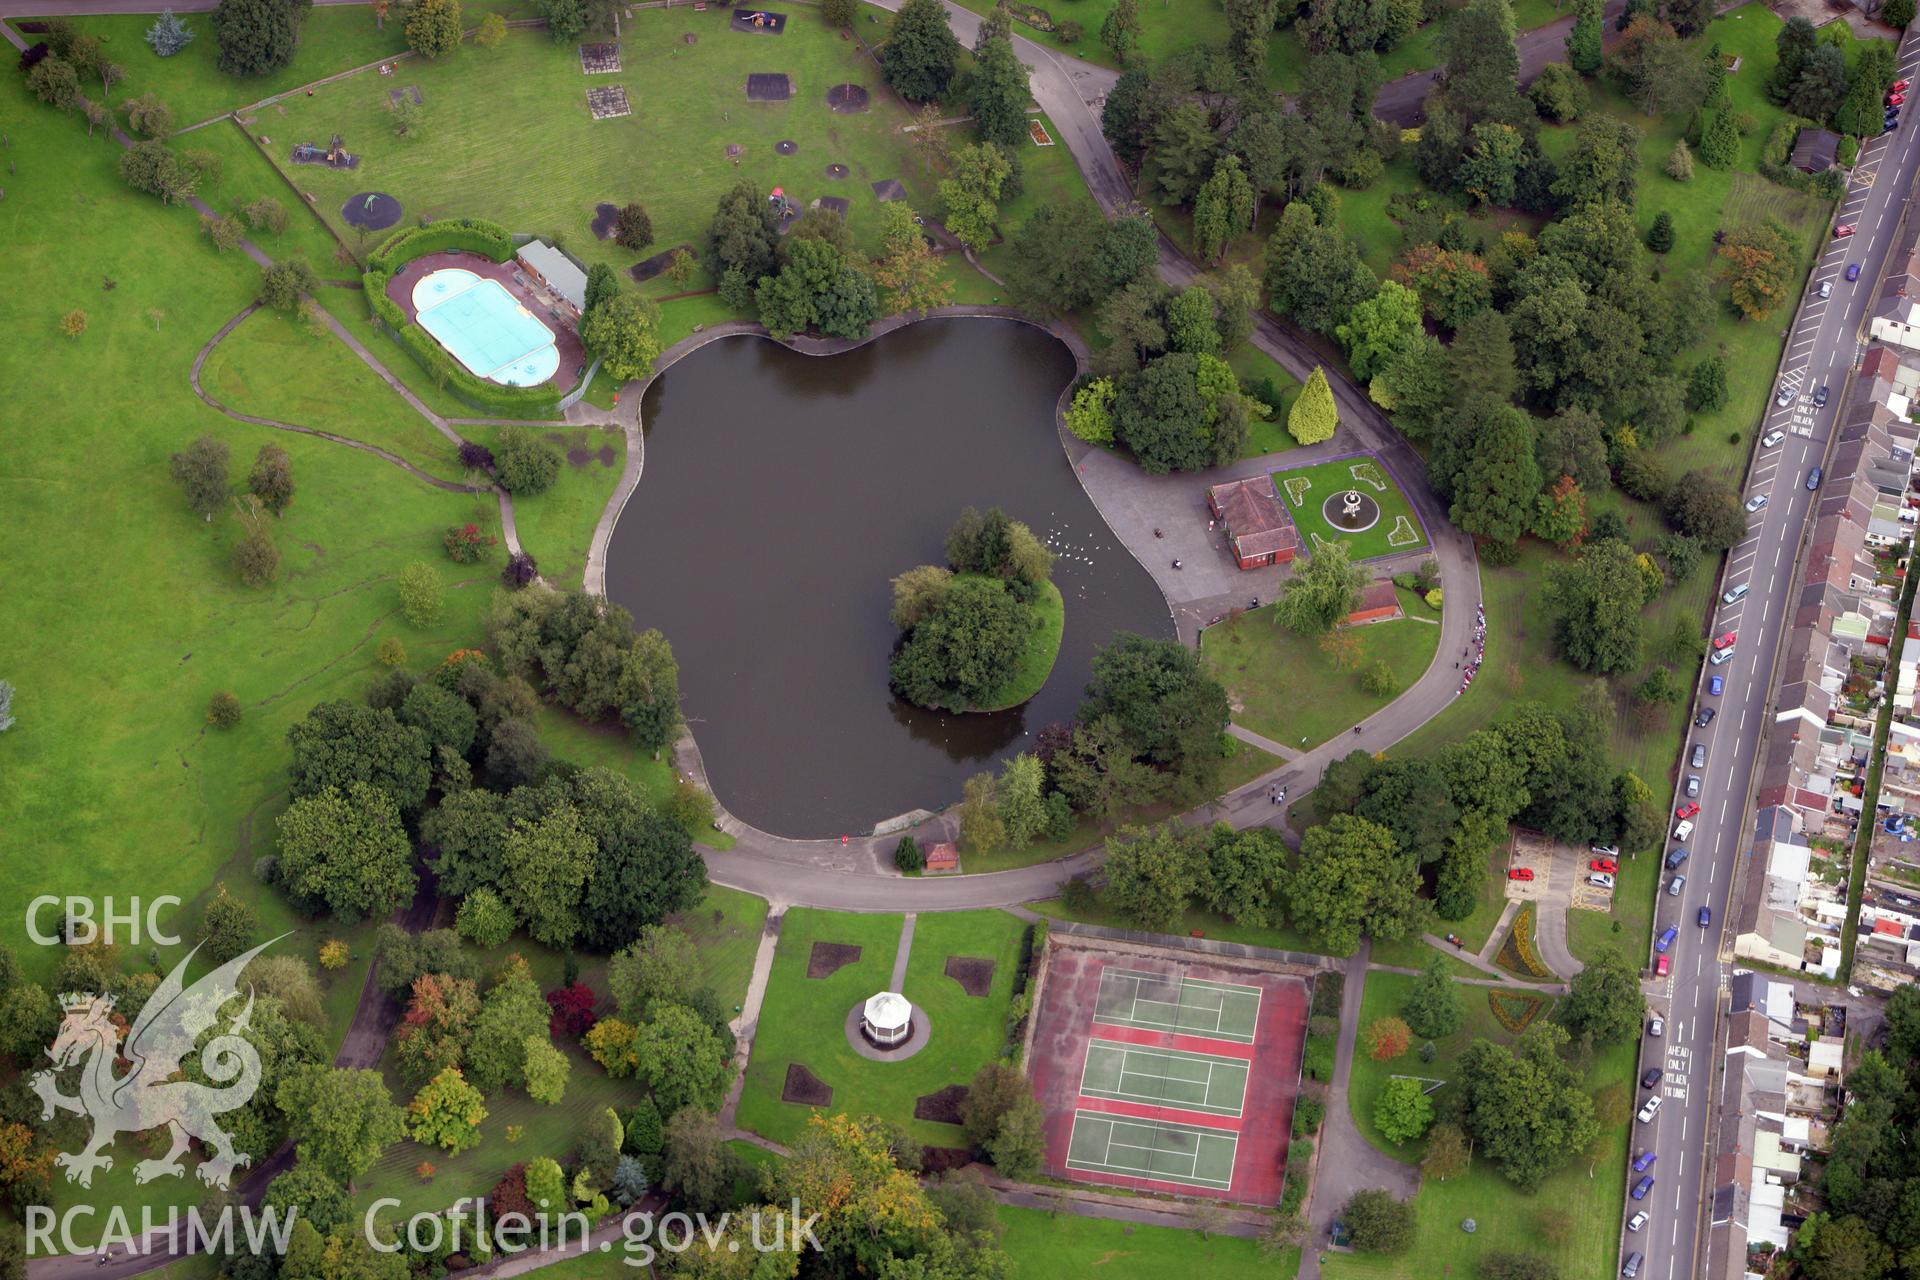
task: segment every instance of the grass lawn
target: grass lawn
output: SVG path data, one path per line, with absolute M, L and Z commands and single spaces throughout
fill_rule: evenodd
M 1428 539 L 1408 500 L 1384 465 L 1372 456 L 1354 456 L 1273 472 L 1273 483 L 1309 550 L 1325 542 L 1347 542 L 1351 559 L 1358 561 L 1414 552 L 1428 545 Z M 1327 500 L 1354 490 L 1379 505 L 1378 520 L 1366 530 L 1351 533 L 1340 530 L 1321 511 Z
M 1434 920 L 1431 932 L 1443 938 L 1448 932 L 1462 939 L 1465 952 L 1477 954 L 1486 943 L 1504 910 L 1506 901 L 1502 888 L 1507 855 L 1504 845 L 1489 851 L 1487 871 L 1474 911 L 1463 921 Z M 1459 967 L 1458 976 L 1485 977 L 1485 973 L 1431 946 L 1417 936 L 1387 941 L 1375 940 L 1370 955 L 1373 963 L 1405 967 L 1424 968 L 1434 956 L 1441 956 Z
M 1269 383 L 1276 403 L 1271 405 L 1274 411 L 1269 419 L 1254 418 L 1250 421 L 1247 443 L 1240 454 L 1245 459 L 1295 448 L 1297 443 L 1286 428 L 1287 415 L 1300 387 L 1299 382 L 1267 353 L 1248 342 L 1229 356 L 1228 361 L 1243 388 L 1266 399 L 1264 383 Z
M 619 1112 L 638 1103 L 647 1093 L 635 1080 L 613 1080 L 574 1043 L 555 1041 L 572 1063 L 563 1099 L 553 1107 L 536 1102 L 520 1089 L 503 1089 L 487 1096 L 488 1117 L 480 1125 L 481 1139 L 477 1146 L 456 1155 L 408 1140 L 391 1145 L 354 1187 L 354 1205 L 363 1210 L 379 1199 L 391 1197 L 402 1203 L 383 1212 L 385 1221 L 403 1220 L 409 1214 L 439 1209 L 465 1196 L 486 1194 L 511 1165 L 544 1155 L 564 1160 L 583 1135 L 591 1118 L 609 1105 Z M 385 1071 L 392 1094 L 404 1106 L 414 1090 L 396 1073 L 389 1056 Z M 414 1171 L 425 1160 L 438 1171 L 425 1182 Z M 517 1142 L 508 1141 L 507 1127 L 520 1125 L 524 1131 Z
M 1013 974 L 1024 924 L 999 910 L 919 915 L 903 993 L 928 1019 L 931 1040 L 919 1054 L 898 1062 L 875 1062 L 859 1056 L 845 1038 L 844 1022 L 850 1008 L 889 986 L 903 917 L 793 909 L 786 913 L 769 983 L 763 1017 L 748 1065 L 738 1121 L 743 1128 L 787 1144 L 802 1134 L 811 1108 L 781 1101 L 788 1064 L 802 1064 L 835 1092 L 826 1112 L 872 1113 L 903 1125 L 920 1141 L 939 1146 L 961 1145 L 958 1126 L 913 1119 L 915 1100 L 951 1084 L 966 1084 L 981 1065 L 1001 1054 Z M 991 992 L 985 997 L 968 996 L 943 970 L 949 955 L 990 958 L 994 963 Z M 859 959 L 818 980 L 805 976 L 815 941 L 859 945 Z
M 779 40 L 728 31 L 728 8 L 638 12 L 622 24 L 622 72 L 583 77 L 574 41 L 555 43 L 542 30 L 515 30 L 493 51 L 468 45 L 431 63 L 410 61 L 395 78 L 364 72 L 245 118 L 249 132 L 272 137 L 271 153 L 350 243 L 360 238 L 338 220 L 341 203 L 358 191 L 382 190 L 400 199 L 406 220 L 476 214 L 561 243 L 587 263 L 606 262 L 623 271 L 640 259 L 685 243 L 702 244 L 718 195 L 744 178 L 763 190 L 782 186 L 803 204 L 823 195 L 849 199 L 849 226 L 864 249 L 878 250 L 878 200 L 868 184 L 898 177 L 917 209 L 932 210 L 934 191 L 904 134 L 907 111 L 886 93 L 874 64 L 810 11 L 795 12 Z M 638 253 L 595 238 L 590 228 L 597 203 L 637 200 L 648 206 L 655 242 Z M 363 159 L 354 172 L 288 164 L 291 146 L 338 132 Z M 390 127 L 388 89 L 416 85 L 424 97 L 425 128 L 418 138 L 397 138 Z M 786 102 L 748 102 L 745 77 L 760 71 L 790 75 L 794 96 Z M 625 88 L 632 114 L 595 122 L 587 110 L 585 91 L 616 86 Z M 827 89 L 847 81 L 874 91 L 871 111 L 836 115 L 825 103 Z M 851 167 L 850 178 L 836 182 L 823 172 L 834 161 Z M 797 143 L 793 156 L 775 153 L 780 139 Z M 737 165 L 725 153 L 731 143 L 746 148 Z M 664 279 L 649 292 L 673 292 Z
M 278 235 L 263 228 L 248 228 L 247 235 L 258 247 L 277 258 L 303 256 L 322 279 L 358 282 L 359 272 L 342 245 L 283 178 L 257 146 L 228 118 L 183 136 L 176 145 L 183 151 L 205 150 L 220 158 L 217 178 L 200 183 L 197 194 L 218 212 L 235 214 L 252 201 L 265 197 L 278 201 L 288 214 L 288 227 Z
M 1210 44 L 1225 44 L 1229 34 L 1224 6 L 1217 0 L 1142 0 L 1138 7 L 1140 23 L 1139 41 L 1131 56 L 1135 65 L 1156 65 L 1171 54 Z M 1101 40 L 1100 27 L 1118 0 L 1050 0 L 1037 6 L 1048 11 L 1056 24 L 1072 21 L 1082 24 L 1083 34 L 1075 41 L 1063 42 L 1056 33 L 1043 31 L 1015 18 L 1013 34 L 1030 40 L 1070 61 L 1075 59 L 1117 70 L 1119 65 Z M 983 15 L 992 11 L 995 0 L 954 0 L 962 7 Z M 884 13 L 878 16 L 882 25 L 890 20 Z
M 1599 1280 L 1612 1275 L 1626 1186 L 1620 1179 L 1631 1116 L 1607 1135 L 1591 1164 L 1582 1159 L 1554 1174 L 1531 1196 L 1514 1188 L 1489 1161 L 1478 1160 L 1466 1175 L 1446 1182 L 1426 1181 L 1417 1198 L 1416 1243 L 1403 1254 L 1392 1256 L 1328 1254 L 1323 1268 L 1327 1276 L 1412 1280 L 1435 1275 L 1477 1275 L 1475 1260 L 1492 1251 L 1520 1249 L 1549 1256 L 1569 1280 Z M 1486 988 L 1461 987 L 1465 1016 L 1461 1030 L 1436 1043 L 1436 1057 L 1425 1063 L 1414 1052 L 1388 1063 L 1375 1063 L 1363 1053 L 1355 1055 L 1349 1101 L 1355 1122 L 1370 1143 L 1410 1163 L 1422 1155 L 1424 1141 L 1395 1146 L 1380 1138 L 1372 1122 L 1372 1107 L 1389 1078 L 1397 1073 L 1445 1080 L 1461 1052 L 1476 1038 L 1507 1044 L 1514 1040 L 1493 1015 Z M 1371 971 L 1368 976 L 1361 1012 L 1362 1027 L 1379 1017 L 1396 1015 L 1416 979 Z M 1631 1088 L 1635 1044 L 1610 1045 L 1597 1054 L 1588 1078 L 1596 1083 Z M 1480 1229 L 1470 1236 L 1459 1229 L 1461 1219 L 1475 1217 Z
M 524 549 L 535 558 L 544 577 L 571 587 L 580 584 L 595 527 L 621 477 L 625 459 L 625 436 L 618 428 L 579 427 L 542 423 L 531 428 L 551 448 L 563 455 L 564 461 L 552 486 L 540 494 L 514 498 L 515 520 Z M 517 428 L 470 426 L 462 428 L 463 435 L 497 449 L 503 433 Z M 374 351 L 407 360 L 406 353 L 390 343 Z
M 671 763 L 666 757 L 658 759 L 634 749 L 624 729 L 615 720 L 592 724 L 552 705 L 543 705 L 537 722 L 541 738 L 555 755 L 585 767 L 605 766 L 622 773 L 657 804 L 663 804 L 671 791 L 675 778 Z M 721 850 L 733 848 L 733 836 L 710 828 L 694 835 L 698 843 Z
M 702 984 L 711 988 L 721 999 L 722 1005 L 737 1011 L 745 997 L 755 957 L 765 927 L 768 905 L 765 899 L 717 885 L 710 886 L 700 905 L 676 918 L 674 922 L 691 934 L 698 949 Z
M 1347 729 L 1389 702 L 1427 670 L 1437 647 L 1440 629 L 1430 609 L 1402 592 L 1405 618 L 1343 629 L 1357 641 L 1357 656 L 1346 670 L 1340 670 L 1315 638 L 1304 637 L 1275 623 L 1273 605 L 1247 611 L 1202 632 L 1202 657 L 1210 672 L 1226 686 L 1235 722 L 1284 745 L 1308 749 Z M 1370 695 L 1361 686 L 1361 673 L 1377 662 L 1386 662 L 1396 678 L 1393 693 Z
M 999 1207 L 1003 1247 L 1014 1260 L 1014 1280 L 1053 1280 L 1057 1277 L 1098 1277 L 1102 1280 L 1164 1280 L 1175 1273 L 1197 1268 L 1211 1280 L 1291 1280 L 1299 1265 L 1298 1249 L 1272 1259 L 1261 1254 L 1253 1240 L 1217 1235 L 1208 1240 L 1193 1231 L 1141 1225 L 1003 1205 Z
M 1022 704 L 1038 694 L 1053 669 L 1063 637 L 1064 620 L 1064 600 L 1057 586 L 1048 581 L 1031 607 L 1036 624 L 1018 665 L 1005 680 L 973 710 L 984 712 L 1000 711 Z

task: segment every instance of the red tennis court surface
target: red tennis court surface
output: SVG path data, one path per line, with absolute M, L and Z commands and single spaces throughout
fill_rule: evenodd
M 1279 1202 L 1310 999 L 1301 977 L 1215 963 L 1182 953 L 1111 950 L 1055 935 L 1051 940 L 1029 1061 L 1029 1074 L 1046 1117 L 1047 1171 L 1064 1179 L 1270 1206 Z

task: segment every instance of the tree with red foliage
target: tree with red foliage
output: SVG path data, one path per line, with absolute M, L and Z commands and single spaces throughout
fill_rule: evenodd
M 509 1168 L 488 1195 L 489 1214 L 496 1222 L 510 1213 L 521 1213 L 529 1223 L 537 1219 L 537 1212 L 527 1191 L 525 1163 L 516 1163 Z
M 1411 1032 L 1406 1023 L 1398 1017 L 1387 1016 L 1377 1019 L 1367 1027 L 1364 1035 L 1370 1057 L 1377 1061 L 1386 1061 L 1398 1057 L 1407 1051 L 1411 1040 Z
M 1567 549 L 1577 546 L 1585 533 L 1587 525 L 1585 498 L 1577 482 L 1570 476 L 1563 476 L 1539 496 L 1532 531 L 1541 538 Z
M 552 1011 L 550 1019 L 550 1035 L 556 1038 L 564 1037 L 579 1038 L 592 1028 L 597 1019 L 594 1007 L 596 1002 L 593 992 L 584 984 L 577 981 L 548 993 L 546 999 Z
M 460 1066 L 481 1005 L 475 982 L 443 974 L 424 974 L 414 981 L 410 1003 L 395 1033 L 396 1055 L 403 1072 L 411 1081 L 426 1081 L 447 1067 Z

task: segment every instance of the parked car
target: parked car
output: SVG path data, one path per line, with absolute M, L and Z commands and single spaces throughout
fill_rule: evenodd
M 1861 272 L 1861 265 L 1858 263 L 1850 263 L 1846 270 L 1846 279 L 1850 282 L 1857 281 Z
M 1627 1221 L 1627 1229 L 1631 1232 L 1637 1232 L 1643 1228 L 1649 1219 L 1647 1211 L 1641 1210 L 1634 1213 Z
M 1707 746 L 1703 743 L 1695 743 L 1690 754 L 1690 766 L 1697 769 L 1705 766 L 1707 757 Z
M 1676 824 L 1672 838 L 1677 842 L 1684 843 L 1693 832 L 1695 824 L 1690 820 L 1682 820 Z
M 1597 887 L 1609 890 L 1615 888 L 1615 877 L 1611 874 L 1600 872 L 1592 872 L 1587 878 L 1589 883 Z
M 1794 396 L 1793 388 L 1783 385 L 1776 392 L 1775 401 L 1776 407 L 1787 407 L 1792 403 Z
M 1896 91 L 1889 94 L 1887 100 L 1889 105 L 1897 106 L 1903 104 L 1905 100 L 1905 93 Z
M 1717 712 L 1713 707 L 1704 707 L 1696 716 L 1694 721 L 1695 727 L 1704 727 L 1709 726 Z
M 1701 793 L 1701 779 L 1696 775 L 1688 775 L 1685 780 L 1684 787 L 1684 793 L 1690 797 L 1698 797 Z
M 1765 507 L 1769 498 L 1765 495 L 1754 495 L 1745 505 L 1745 509 L 1750 513 L 1756 512 Z
M 1532 881 L 1535 877 L 1534 869 L 1522 867 L 1509 868 L 1508 874 L 1509 880 L 1520 881 Z
M 1658 1112 L 1662 1104 L 1662 1099 L 1656 1096 L 1649 1099 L 1642 1107 L 1637 1115 L 1638 1122 L 1644 1123 L 1651 1122 Z
M 1823 478 L 1823 468 L 1816 466 L 1810 469 L 1806 479 L 1805 486 L 1810 491 L 1817 490 Z
M 1589 861 L 1590 870 L 1612 874 L 1618 871 L 1618 864 L 1616 860 L 1609 858 L 1596 858 Z
M 1708 691 L 1711 696 L 1719 696 L 1724 693 L 1725 685 L 1724 677 L 1719 675 L 1710 675 L 1708 682 Z
M 1823 407 L 1828 401 L 1830 393 L 1828 386 L 1823 385 L 1815 389 L 1813 396 L 1813 404 L 1817 407 Z
M 1834 229 L 1833 234 L 1834 238 L 1844 238 L 1849 237 L 1855 234 L 1856 228 L 1855 224 L 1839 224 Z
M 1697 915 L 1697 925 L 1701 928 L 1708 928 L 1711 924 L 1711 910 L 1710 906 L 1704 905 L 1699 908 Z
M 1730 630 L 1713 639 L 1712 646 L 1715 650 L 1730 648 L 1737 642 L 1737 631 Z
M 1640 1084 L 1643 1089 L 1651 1089 L 1657 1086 L 1664 1077 L 1664 1069 L 1658 1066 L 1652 1066 L 1642 1075 Z
M 1643 1255 L 1638 1251 L 1629 1252 L 1623 1261 L 1620 1274 L 1625 1280 L 1632 1280 L 1639 1275 L 1640 1268 L 1643 1262 Z M 1646 1215 L 1637 1215 L 1643 1217 Z
M 1677 938 L 1677 926 L 1668 926 L 1659 936 L 1656 940 L 1656 952 L 1665 954 Z
M 1822 299 L 1830 298 L 1832 291 L 1832 287 L 1833 283 L 1831 279 L 1820 281 L 1816 291 L 1818 297 Z
M 1590 852 L 1597 857 L 1613 859 L 1617 859 L 1620 855 L 1620 849 L 1616 846 L 1595 843 L 1590 845 Z
M 1785 437 L 1784 432 L 1777 429 L 1768 432 L 1761 440 L 1761 446 L 1769 448 L 1774 447 L 1783 441 Z
M 1655 1180 L 1650 1174 L 1642 1177 L 1633 1185 L 1630 1194 L 1634 1200 L 1644 1200 L 1652 1189 Z
M 1683 845 L 1673 847 L 1663 862 L 1667 869 L 1672 870 L 1677 868 L 1689 859 L 1689 850 Z
M 1904 92 L 1910 87 L 1911 81 L 1903 78 L 1892 83 L 1889 87 L 1889 92 Z
M 1657 1156 L 1652 1150 L 1644 1150 L 1637 1155 L 1632 1164 L 1633 1172 L 1644 1172 L 1656 1162 Z
M 1692 819 L 1700 812 L 1700 805 L 1696 802 L 1687 802 L 1679 806 L 1676 810 L 1676 818 L 1683 819 Z
M 1883 121 L 1883 133 L 1895 131 L 1899 127 L 1898 120 L 1890 117 Z
M 1731 605 L 1740 602 L 1749 592 L 1750 588 L 1749 584 L 1741 583 L 1729 588 L 1721 597 L 1723 604 Z M 1782 433 L 1776 432 L 1771 434 L 1783 437 Z
M 1671 967 L 1670 957 L 1663 954 L 1656 957 L 1655 972 L 1656 977 L 1664 977 L 1669 975 Z
M 1668 896 L 1679 896 L 1683 890 L 1688 878 L 1683 874 L 1675 874 L 1670 880 L 1667 890 Z
M 1661 1038 L 1664 1033 L 1664 1018 L 1657 1014 L 1652 1016 L 1649 1022 L 1647 1033 L 1651 1038 Z
M 1713 665 L 1723 665 L 1732 659 L 1735 654 L 1735 649 L 1730 648 L 1713 651 L 1709 656 L 1709 662 Z

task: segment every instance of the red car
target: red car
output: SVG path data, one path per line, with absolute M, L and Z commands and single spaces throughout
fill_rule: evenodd
M 1715 650 L 1722 650 L 1732 647 L 1737 641 L 1737 632 L 1730 631 L 1714 639 L 1712 643 Z
M 1910 81 L 1906 79 L 1901 79 L 1889 86 L 1891 92 L 1901 92 L 1907 90 L 1910 86 Z
M 1535 873 L 1531 868 L 1518 867 L 1509 869 L 1508 875 L 1510 880 L 1523 881 L 1533 881 Z
M 1612 874 L 1618 872 L 1618 864 L 1614 859 L 1598 858 L 1590 860 L 1590 870 L 1600 872 Z
M 1669 975 L 1671 964 L 1670 957 L 1664 953 L 1656 957 L 1655 972 L 1656 976 L 1663 977 Z
M 1889 105 L 1897 106 L 1903 104 L 1905 100 L 1905 93 L 1896 92 L 1888 95 L 1887 101 Z
M 1693 818 L 1700 812 L 1700 804 L 1690 801 L 1683 804 L 1675 810 L 1675 817 L 1682 820 Z
M 1834 238 L 1842 238 L 1849 237 L 1855 234 L 1856 227 L 1852 224 L 1840 224 L 1834 228 Z

